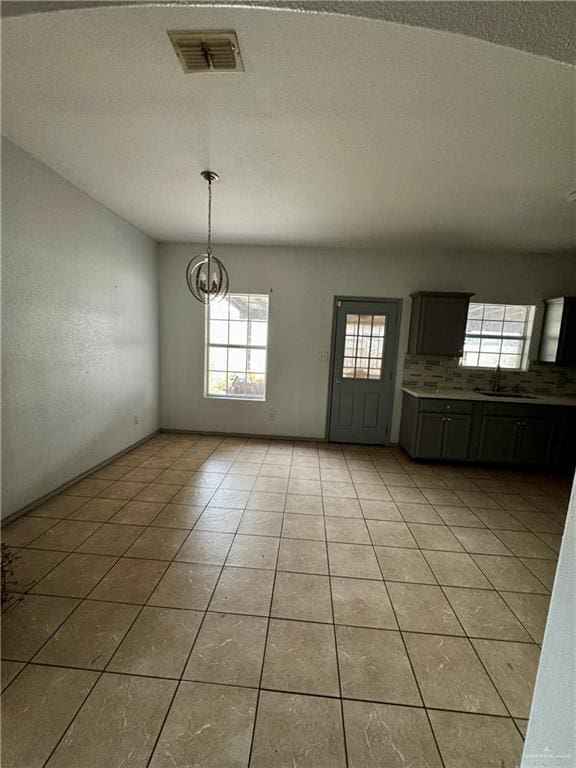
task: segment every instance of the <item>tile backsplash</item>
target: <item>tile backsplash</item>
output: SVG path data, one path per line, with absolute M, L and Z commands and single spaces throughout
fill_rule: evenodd
M 428 357 L 413 355 L 406 355 L 404 365 L 403 386 L 459 390 L 490 389 L 495 377 L 495 370 L 460 367 L 458 358 Z M 517 387 L 520 392 L 528 392 L 539 394 L 576 395 L 576 368 L 559 366 L 530 360 L 528 371 L 501 370 L 500 379 L 500 387 Z

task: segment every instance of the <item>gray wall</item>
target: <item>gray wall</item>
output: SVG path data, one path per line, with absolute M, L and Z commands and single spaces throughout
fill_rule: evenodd
M 18 510 L 158 428 L 158 305 L 156 245 L 151 239 L 10 142 L 2 140 L 2 241 L 3 421 L 2 458 L 2 517 Z
M 401 401 L 400 392 L 404 354 L 406 350 L 411 293 L 420 290 L 476 291 L 475 300 L 538 305 L 531 352 L 535 354 L 542 320 L 541 299 L 576 292 L 576 274 L 574 256 L 481 255 L 440 253 L 400 253 L 268 247 L 220 246 L 214 250 L 229 268 L 232 292 L 272 292 L 270 302 L 270 319 L 268 400 L 264 403 L 207 400 L 203 398 L 204 310 L 189 294 L 185 282 L 185 268 L 190 257 L 203 250 L 202 246 L 170 242 L 159 245 L 160 297 L 161 399 L 161 426 L 167 428 L 323 438 L 325 432 L 329 363 L 321 360 L 319 353 L 330 349 L 333 297 L 337 295 L 376 296 L 404 299 L 392 438 L 397 440 Z

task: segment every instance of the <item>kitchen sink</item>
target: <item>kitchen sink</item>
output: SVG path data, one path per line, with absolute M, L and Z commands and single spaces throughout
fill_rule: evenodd
M 480 394 L 488 396 L 497 397 L 502 397 L 518 399 L 536 399 L 538 397 L 527 394 L 512 392 L 501 391 L 497 392 L 493 391 L 479 391 Z

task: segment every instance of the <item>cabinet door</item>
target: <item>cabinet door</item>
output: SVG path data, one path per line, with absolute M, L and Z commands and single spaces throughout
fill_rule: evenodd
M 562 321 L 562 325 L 556 362 L 565 365 L 574 365 L 576 362 L 576 297 L 565 297 L 564 302 L 564 309 Z
M 442 414 L 426 413 L 420 413 L 418 421 L 418 427 L 416 445 L 416 458 L 438 459 L 442 457 L 443 445 L 443 438 L 445 422 L 445 418 Z
M 425 296 L 422 300 L 422 311 L 420 322 L 418 345 L 418 353 L 447 356 L 461 356 L 463 348 L 469 301 L 469 297 L 437 297 Z
M 478 454 L 479 461 L 498 462 L 511 462 L 515 461 L 517 436 L 521 422 L 518 418 L 502 416 L 491 416 L 485 415 L 482 420 Z
M 454 414 L 446 417 L 443 443 L 442 458 L 449 460 L 463 460 L 467 459 L 470 439 L 472 421 L 471 416 Z
M 539 464 L 543 465 L 547 464 L 551 461 L 554 442 L 553 440 L 556 424 L 555 422 L 538 419 L 523 419 L 518 434 L 516 449 L 515 461 L 524 464 Z

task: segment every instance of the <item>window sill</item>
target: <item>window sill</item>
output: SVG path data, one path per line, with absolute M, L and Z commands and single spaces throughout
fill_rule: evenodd
M 458 369 L 469 371 L 491 371 L 495 373 L 498 369 L 496 367 L 480 366 L 470 366 L 458 365 Z M 524 368 L 506 368 L 500 367 L 501 372 L 526 372 L 530 369 L 528 367 Z
M 257 403 L 266 403 L 266 398 L 247 397 L 237 396 L 238 397 L 230 396 L 223 396 L 204 394 L 204 399 L 207 399 L 223 401 L 233 401 Z

